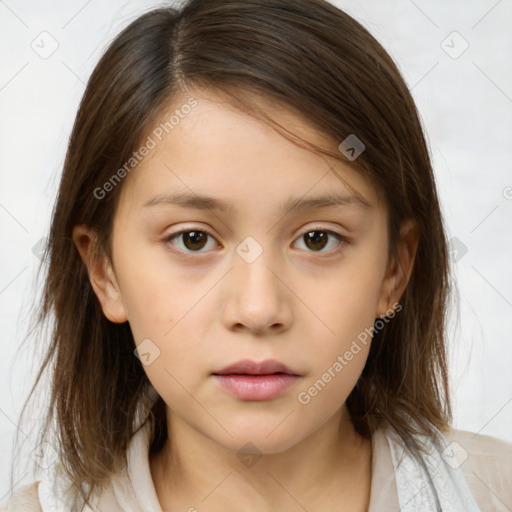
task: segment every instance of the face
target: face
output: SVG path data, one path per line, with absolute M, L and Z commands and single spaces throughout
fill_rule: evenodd
M 213 93 L 194 91 L 197 104 L 125 179 L 114 221 L 112 266 L 92 282 L 107 317 L 116 323 L 128 320 L 136 343 L 140 346 L 147 376 L 175 418 L 223 446 L 236 450 L 250 440 L 265 454 L 285 450 L 315 432 L 340 411 L 364 368 L 371 343 L 362 344 L 360 334 L 373 327 L 375 318 L 387 311 L 387 299 L 398 281 L 388 265 L 387 210 L 370 184 L 352 168 L 297 146 L 265 124 L 237 110 Z M 270 398 L 240 397 L 225 389 L 213 374 L 232 363 L 248 359 L 258 362 L 273 358 L 297 374 L 279 394 Z M 309 141 L 336 151 L 338 142 L 328 140 L 291 113 L 271 111 L 275 120 Z M 291 203 L 326 196 L 353 197 L 355 192 L 369 204 L 353 199 L 330 205 L 306 204 L 290 210 Z M 217 202 L 185 204 L 188 197 L 208 196 Z M 172 203 L 171 195 L 182 194 L 182 204 Z M 173 110 L 188 101 L 185 96 L 174 103 Z M 167 112 L 160 122 L 169 120 Z

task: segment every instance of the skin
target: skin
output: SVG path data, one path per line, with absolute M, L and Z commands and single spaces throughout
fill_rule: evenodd
M 389 314 L 391 305 L 399 301 L 409 279 L 417 247 L 418 226 L 410 221 L 402 226 L 398 261 L 388 261 L 387 208 L 368 181 L 348 166 L 295 145 L 267 125 L 238 110 L 213 91 L 194 90 L 198 104 L 124 181 L 113 226 L 113 260 L 90 258 L 95 231 L 83 225 L 74 227 L 73 239 L 89 271 L 90 280 L 108 320 L 119 323 L 129 321 L 136 345 L 149 338 L 161 353 L 144 371 L 167 406 L 168 439 L 162 451 L 149 459 L 155 489 L 163 510 L 258 511 L 288 511 L 332 509 L 356 511 L 368 508 L 371 479 L 371 441 L 360 436 L 352 426 L 345 403 L 365 365 L 370 342 L 307 404 L 298 403 L 298 393 L 309 389 L 380 315 Z M 276 399 L 260 402 L 237 399 L 217 386 L 211 373 L 244 358 L 256 360 L 277 359 L 302 375 L 295 386 Z M 284 214 L 279 207 L 286 199 L 332 192 L 349 193 L 340 177 L 372 205 L 366 209 L 347 204 Z M 145 201 L 158 194 L 190 191 L 220 198 L 232 204 L 229 212 L 191 209 L 166 203 L 144 208 Z M 307 140 L 336 151 L 340 141 L 328 140 L 299 116 L 269 105 L 274 119 Z M 237 246 L 250 235 L 264 251 L 250 264 L 236 253 Z M 312 230 L 334 230 L 349 240 L 341 243 L 331 236 L 324 245 L 311 243 L 305 235 Z M 184 230 L 208 230 L 213 234 L 196 246 L 183 236 L 164 242 L 166 236 Z M 249 468 L 236 456 L 240 449 L 250 441 L 262 457 Z M 184 104 L 189 94 L 181 93 L 171 108 Z

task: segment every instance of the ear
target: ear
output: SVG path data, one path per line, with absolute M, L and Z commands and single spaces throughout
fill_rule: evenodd
M 99 300 L 104 314 L 111 322 L 118 323 L 122 323 L 128 320 L 118 284 L 111 264 L 105 254 L 95 255 L 94 250 L 96 242 L 96 232 L 90 227 L 83 225 L 78 225 L 73 228 L 72 235 L 72 239 L 80 254 L 82 260 L 86 266 L 91 284 L 94 291 Z
M 409 219 L 401 225 L 397 250 L 398 256 L 398 261 L 394 258 L 392 258 L 383 281 L 381 293 L 378 304 L 377 315 L 379 317 L 389 316 L 393 309 L 393 304 L 399 302 L 405 290 L 410 278 L 412 271 L 419 241 L 419 228 L 417 222 L 413 219 Z

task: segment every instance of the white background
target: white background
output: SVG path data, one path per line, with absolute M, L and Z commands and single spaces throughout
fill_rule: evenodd
M 427 134 L 450 238 L 457 237 L 468 251 L 456 264 L 456 278 L 460 292 L 460 318 L 453 316 L 450 337 L 452 391 L 454 403 L 455 427 L 512 441 L 512 67 L 512 0 L 461 0 L 457 1 L 413 0 L 346 0 L 333 2 L 364 24 L 396 60 L 417 102 Z M 32 2 L 20 0 L 0 0 L 0 145 L 0 223 L 1 241 L 0 264 L 0 505 L 9 491 L 10 455 L 22 402 L 35 376 L 38 360 L 34 355 L 38 340 L 31 340 L 27 350 L 15 354 L 24 336 L 38 261 L 31 248 L 46 235 L 72 123 L 87 80 L 107 43 L 140 13 L 158 4 L 147 0 L 101 2 L 97 0 Z M 55 53 L 43 60 L 30 46 L 38 43 L 44 30 L 59 43 Z M 19 438 L 35 439 L 35 432 L 21 432 Z M 31 481 L 30 475 L 15 484 L 15 488 Z M 465 45 L 470 46 L 456 58 Z

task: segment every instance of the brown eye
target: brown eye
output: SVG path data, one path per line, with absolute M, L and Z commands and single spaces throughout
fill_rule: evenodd
M 202 249 L 205 246 L 208 234 L 200 231 L 190 231 L 182 234 L 182 239 L 186 248 L 193 251 Z
M 170 243 L 182 253 L 186 255 L 205 252 L 215 247 L 215 239 L 211 234 L 203 230 L 184 230 L 170 235 L 164 239 L 164 243 Z M 341 235 L 333 231 L 322 229 L 314 229 L 308 231 L 301 236 L 298 240 L 304 244 L 307 251 L 320 254 L 327 253 L 335 253 L 340 251 L 349 241 Z M 213 242 L 213 246 L 208 247 L 209 237 Z M 336 241 L 334 247 L 332 247 L 332 241 Z M 327 246 L 329 250 L 324 250 Z
M 311 249 L 316 251 L 321 250 L 327 245 L 329 235 L 322 231 L 310 231 L 303 236 L 307 247 Z
M 299 241 L 303 241 L 306 248 L 309 252 L 315 252 L 319 253 L 332 252 L 329 250 L 322 250 L 327 246 L 328 246 L 333 238 L 338 243 L 332 248 L 334 253 L 339 250 L 346 243 L 348 243 L 347 239 L 335 232 L 328 230 L 314 229 L 308 231 L 299 237 Z
M 165 239 L 165 242 L 170 242 L 183 252 L 185 253 L 190 252 L 192 253 L 197 252 L 205 252 L 200 250 L 208 244 L 208 238 L 214 238 L 210 234 L 205 231 L 199 230 L 186 230 L 171 235 Z M 182 242 L 179 244 L 176 242 Z M 176 243 L 174 243 L 175 239 Z

